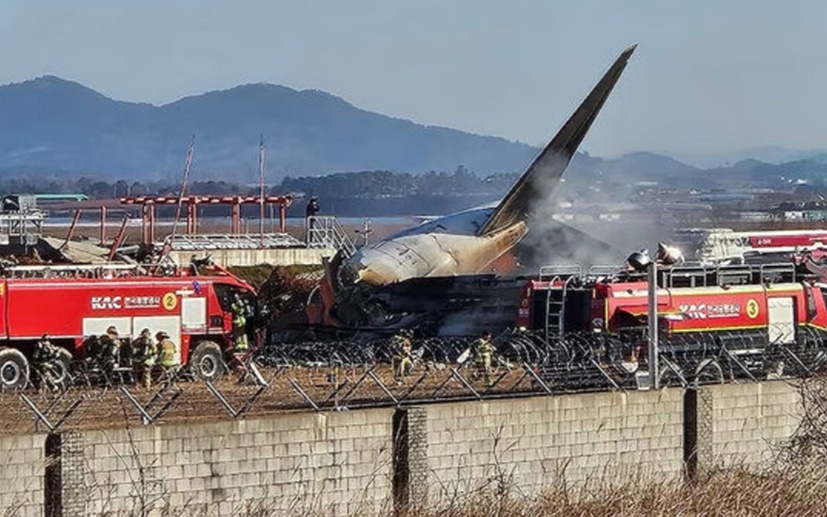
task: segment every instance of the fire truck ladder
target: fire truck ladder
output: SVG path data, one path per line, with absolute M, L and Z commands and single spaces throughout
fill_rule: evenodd
M 152 273 L 147 264 L 136 264 L 109 263 L 105 264 L 95 264 L 81 265 L 77 264 L 43 265 L 30 265 L 10 266 L 1 269 L 6 278 L 109 278 L 129 276 L 145 276 Z
M 562 336 L 565 332 L 565 312 L 566 292 L 573 279 L 579 279 L 583 273 L 580 265 L 554 265 L 540 267 L 539 280 L 549 279 L 548 288 L 546 292 L 545 335 L 549 336 L 553 335 Z

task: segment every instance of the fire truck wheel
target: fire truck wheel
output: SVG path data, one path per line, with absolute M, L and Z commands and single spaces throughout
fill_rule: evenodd
M 222 376 L 225 370 L 221 349 L 219 345 L 210 341 L 201 341 L 192 353 L 189 362 L 193 375 L 200 380 L 213 380 Z
M 0 349 L 0 385 L 4 389 L 22 389 L 27 386 L 29 378 L 29 364 L 25 356 L 18 350 L 8 348 Z

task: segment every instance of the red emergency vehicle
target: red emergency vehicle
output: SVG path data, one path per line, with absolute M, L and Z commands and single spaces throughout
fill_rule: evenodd
M 0 361 L 0 385 L 5 388 L 24 387 L 28 382 L 29 362 L 35 343 L 44 334 L 50 334 L 52 342 L 66 350 L 63 360 L 83 358 L 85 354 L 83 343 L 88 337 L 102 335 L 113 325 L 122 340 L 134 339 L 146 327 L 154 337 L 158 331 L 165 331 L 176 344 L 180 363 L 187 366 L 196 377 L 210 379 L 223 373 L 223 355 L 232 345 L 232 320 L 231 303 L 238 294 L 250 308 L 255 307 L 255 291 L 250 285 L 222 268 L 201 275 L 193 268 L 153 268 L 145 266 L 119 265 L 57 266 L 21 266 L 9 268 L 0 280 Z
M 696 367 L 703 360 L 726 358 L 731 368 L 746 370 L 769 367 L 768 349 L 779 357 L 792 353 L 787 362 L 805 367 L 813 361 L 825 359 L 825 339 L 827 335 L 827 285 L 800 276 L 792 264 L 768 264 L 757 266 L 743 265 L 718 267 L 695 265 L 665 267 L 658 273 L 657 306 L 660 351 L 676 361 L 686 360 Z M 545 268 L 539 277 L 528 282 L 521 292 L 517 325 L 534 331 L 551 340 L 573 334 L 599 336 L 604 345 L 608 339 L 622 345 L 624 360 L 645 354 L 648 325 L 648 300 L 649 286 L 645 275 L 618 268 L 591 269 L 584 275 L 577 266 L 570 268 Z

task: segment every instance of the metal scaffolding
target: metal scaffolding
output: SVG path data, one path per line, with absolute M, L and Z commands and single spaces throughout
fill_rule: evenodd
M 13 238 L 19 238 L 21 244 L 29 246 L 34 245 L 43 233 L 42 228 L 44 220 L 48 218 L 48 212 L 37 209 L 31 209 L 23 211 L 6 211 L 0 212 L 0 245 L 7 245 L 11 243 Z
M 286 232 L 286 211 L 292 202 L 292 197 L 288 196 L 245 196 L 235 195 L 233 196 L 185 196 L 180 200 L 186 207 L 186 233 L 192 235 L 197 234 L 199 214 L 197 207 L 207 205 L 227 205 L 231 207 L 231 228 L 230 233 L 236 235 L 242 233 L 241 212 L 241 205 L 277 205 L 279 210 L 279 232 Z M 179 200 L 178 196 L 138 196 L 136 197 L 123 197 L 119 199 L 122 205 L 140 205 L 142 221 L 142 242 L 147 243 L 156 242 L 155 232 L 157 220 L 156 206 L 172 206 L 178 204 Z
M 285 233 L 275 233 L 273 234 L 255 235 L 241 234 L 236 235 L 230 234 L 179 235 L 177 235 L 170 239 L 171 249 L 177 251 L 190 251 L 236 249 L 254 249 L 301 248 L 306 246 L 303 242 Z

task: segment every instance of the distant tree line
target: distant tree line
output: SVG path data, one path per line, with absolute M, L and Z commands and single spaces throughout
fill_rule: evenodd
M 421 174 L 395 173 L 388 171 L 368 171 L 334 174 L 318 177 L 285 178 L 277 188 L 283 192 L 298 192 L 325 197 L 375 199 L 379 198 L 429 195 L 434 196 L 472 196 L 502 193 L 516 178 L 517 174 L 497 174 L 482 178 L 461 166 L 452 172 L 443 172 L 431 171 Z
M 266 187 L 269 193 L 277 194 L 299 193 L 329 198 L 372 199 L 417 196 L 446 196 L 450 197 L 500 195 L 516 180 L 517 174 L 497 174 L 486 177 L 481 177 L 461 166 L 452 172 L 432 171 L 421 174 L 395 173 L 388 171 L 366 171 L 334 174 L 316 177 L 287 177 L 278 184 Z M 0 170 L 0 194 L 21 193 L 82 193 L 93 199 L 105 199 L 129 196 L 156 195 L 177 195 L 181 184 L 171 180 L 147 181 L 107 180 L 85 176 L 42 174 L 4 174 Z M 258 186 L 231 182 L 210 180 L 191 182 L 187 187 L 187 193 L 194 195 L 253 195 L 258 193 Z

